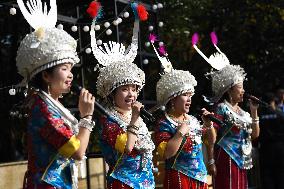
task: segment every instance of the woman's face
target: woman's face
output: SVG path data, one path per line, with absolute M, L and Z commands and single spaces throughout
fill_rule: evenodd
M 44 72 L 43 74 L 44 80 L 48 83 L 49 87 L 49 91 L 51 95 L 57 96 L 58 95 L 60 96 L 61 94 L 70 92 L 70 89 L 73 78 L 73 74 L 71 73 L 72 65 L 69 63 L 64 63 L 66 64 L 61 64 L 55 67 L 51 74 L 50 73 Z
M 128 84 L 119 87 L 115 90 L 114 97 L 114 101 L 115 105 L 123 110 L 131 110 L 132 104 L 132 103 L 136 101 L 138 95 L 137 86 L 134 84 Z
M 171 101 L 173 108 L 173 109 L 176 113 L 181 114 L 188 113 L 189 111 L 189 110 L 191 103 L 191 98 L 193 94 L 190 92 L 186 92 L 188 93 L 184 93 L 178 96 L 171 100 Z
M 239 83 L 235 85 L 230 89 L 229 90 L 228 92 L 230 97 L 232 98 L 230 99 L 234 102 L 242 102 L 243 100 L 243 96 L 244 92 L 245 92 L 243 87 L 243 83 Z

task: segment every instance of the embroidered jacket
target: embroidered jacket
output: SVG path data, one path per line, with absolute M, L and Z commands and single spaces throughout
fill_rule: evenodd
M 241 110 L 239 114 L 235 113 L 226 101 L 223 103 L 218 104 L 215 112 L 215 116 L 220 119 L 223 120 L 226 125 L 222 126 L 215 124 L 214 125 L 218 131 L 217 135 L 219 141 L 217 145 L 225 150 L 226 153 L 232 158 L 239 168 L 244 169 L 250 169 L 252 166 L 251 150 L 252 150 L 250 135 L 252 131 L 251 128 L 251 123 L 252 121 L 249 113 Z
M 189 137 L 185 138 L 184 139 L 178 152 L 175 156 L 171 158 L 166 160 L 166 169 L 174 169 L 192 178 L 202 182 L 207 183 L 207 172 L 206 167 L 203 160 L 202 145 L 202 139 L 201 139 L 203 131 L 202 127 L 197 119 L 193 116 L 189 116 L 189 121 L 188 125 L 190 128 Z M 155 135 L 155 141 L 158 148 L 158 153 L 163 156 L 167 143 L 176 133 L 179 125 L 167 115 L 159 121 Z
M 80 147 L 80 141 L 75 136 L 72 127 L 68 126 L 64 120 L 62 113 L 58 107 L 50 100 L 44 92 L 39 92 L 31 97 L 30 104 L 31 110 L 28 123 L 27 132 L 28 160 L 28 168 L 27 185 L 30 186 L 36 187 L 37 184 L 47 183 L 55 187 L 65 189 L 71 189 L 73 184 L 72 176 L 73 176 L 72 167 L 74 164 L 74 160 L 69 157 Z M 73 189 L 77 187 L 73 185 Z
M 101 117 L 100 122 L 102 126 L 101 137 L 100 141 L 103 154 L 107 163 L 110 167 L 107 178 L 108 182 L 112 183 L 114 178 L 126 184 L 135 189 L 154 189 L 155 185 L 154 178 L 152 170 L 153 169 L 152 160 L 152 152 L 154 149 L 154 145 L 151 139 L 150 134 L 144 122 L 142 122 L 139 130 L 138 139 L 131 153 L 127 154 L 124 151 L 125 146 L 127 138 L 126 131 L 127 123 L 121 121 L 118 117 L 111 113 L 112 117 Z

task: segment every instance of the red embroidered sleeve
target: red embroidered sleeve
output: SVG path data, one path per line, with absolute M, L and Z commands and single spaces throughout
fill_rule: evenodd
M 158 125 L 156 127 L 154 137 L 154 143 L 155 141 L 156 145 L 158 145 L 162 142 L 168 142 L 172 137 L 171 133 L 166 131 L 167 130 L 162 128 L 166 126 L 162 123 L 162 120 L 160 120 L 159 122 L 158 120 Z
M 118 136 L 124 133 L 125 133 L 121 127 L 117 124 L 108 120 L 107 117 L 101 117 L 100 119 L 100 123 L 101 123 L 103 128 L 102 131 L 102 139 L 108 143 L 114 150 L 115 148 L 116 140 Z M 136 157 L 139 152 L 135 149 L 134 149 L 129 153 L 128 154 L 129 156 Z
M 119 135 L 123 133 L 124 133 L 123 129 L 117 124 L 113 122 L 107 121 L 109 120 L 105 117 L 101 117 L 100 120 L 101 123 L 103 127 L 102 132 L 102 139 L 108 143 L 112 148 L 115 148 L 116 140 L 118 136 Z
M 224 119 L 223 115 L 218 114 L 214 114 L 214 118 L 215 117 L 220 120 L 223 121 L 224 121 Z M 222 125 L 216 124 L 218 123 L 213 122 L 213 125 L 215 129 L 219 130 L 221 126 Z
M 66 125 L 65 125 L 63 120 L 57 115 L 56 116 L 51 112 L 49 110 L 46 104 L 43 100 L 38 97 L 36 100 L 34 108 L 38 108 L 36 109 L 40 111 L 33 111 L 33 116 L 37 116 L 38 118 L 39 123 L 32 123 L 35 124 L 45 124 L 40 128 L 39 132 L 42 137 L 50 144 L 58 150 L 60 148 L 67 142 L 68 142 L 73 135 L 72 130 Z
M 161 142 L 168 142 L 172 137 L 170 133 L 166 132 L 162 131 L 164 132 L 155 132 L 155 142 L 158 146 Z

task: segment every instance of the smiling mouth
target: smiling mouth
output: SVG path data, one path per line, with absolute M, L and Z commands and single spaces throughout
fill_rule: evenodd
M 126 103 L 133 103 L 135 101 L 133 100 L 125 100 Z
M 66 81 L 65 84 L 69 86 L 70 88 L 72 83 L 71 81 L 70 81 Z

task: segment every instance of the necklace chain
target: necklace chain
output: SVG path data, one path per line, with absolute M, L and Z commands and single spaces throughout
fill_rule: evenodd
M 123 114 L 123 113 L 119 111 L 118 111 L 114 106 L 113 111 L 115 114 L 117 116 L 121 119 L 126 123 L 130 123 L 130 122 L 132 115 L 131 110 L 129 113 Z
M 189 121 L 183 113 L 183 120 L 180 120 L 171 114 L 168 114 L 169 117 L 177 123 L 178 123 L 178 124 L 189 123 Z

